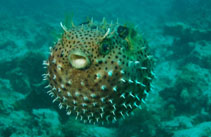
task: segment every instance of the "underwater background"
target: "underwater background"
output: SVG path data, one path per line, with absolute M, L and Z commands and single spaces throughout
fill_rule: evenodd
M 0 136 L 3 137 L 211 137 L 211 0 L 132 0 L 128 1 L 124 0 L 57 0 L 52 1 L 46 0 L 0 0 Z M 87 17 L 92 17 L 97 21 L 102 21 L 104 16 L 108 22 L 117 20 L 121 23 L 131 23 L 135 25 L 143 36 L 148 41 L 152 54 L 156 60 L 154 71 L 157 77 L 153 80 L 153 88 L 146 100 L 146 106 L 141 110 L 135 110 L 133 115 L 114 124 L 104 125 L 106 126 L 83 124 L 78 121 L 72 116 L 67 116 L 65 110 L 59 110 L 57 103 L 52 103 L 51 97 L 47 95 L 46 83 L 42 79 L 42 75 L 46 70 L 42 67 L 43 60 L 47 60 L 49 53 L 49 48 L 57 40 L 56 34 L 63 32 L 59 24 L 67 17 L 73 15 L 74 24 L 79 24 L 87 20 Z

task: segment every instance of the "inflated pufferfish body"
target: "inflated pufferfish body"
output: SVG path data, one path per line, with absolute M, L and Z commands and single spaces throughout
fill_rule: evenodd
M 51 87 L 51 90 L 47 92 L 54 98 L 53 102 L 58 101 L 60 110 L 62 108 L 66 109 L 68 115 L 72 114 L 76 116 L 76 118 L 86 123 L 111 122 L 117 121 L 118 118 L 128 116 L 133 109 L 137 108 L 141 108 L 140 104 L 148 94 L 150 90 L 150 83 L 152 79 L 152 67 L 153 63 L 152 58 L 148 53 L 148 49 L 146 41 L 132 28 L 116 24 L 108 24 L 104 21 L 101 23 L 90 21 L 68 29 L 61 24 L 64 31 L 64 33 L 61 38 L 51 50 L 51 54 L 48 60 L 43 63 L 47 65 L 48 73 L 44 75 L 46 79 L 48 79 L 50 84 L 46 87 Z

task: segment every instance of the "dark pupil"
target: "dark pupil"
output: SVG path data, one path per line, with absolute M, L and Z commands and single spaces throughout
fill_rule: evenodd
M 123 26 L 119 26 L 117 30 L 118 33 L 121 38 L 123 38 L 127 37 L 127 36 L 129 33 L 129 29 L 128 28 Z
M 103 51 L 109 50 L 108 49 L 108 44 L 104 44 L 102 45 Z

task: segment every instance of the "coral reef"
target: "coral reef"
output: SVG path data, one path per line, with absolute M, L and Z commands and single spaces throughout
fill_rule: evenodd
M 211 55 L 210 26 L 211 26 L 210 1 L 204 0 L 175 0 L 165 1 L 151 0 L 145 1 L 135 0 L 128 2 L 121 0 L 117 2 L 101 0 L 94 2 L 89 2 L 84 0 L 78 1 L 74 0 L 68 1 L 52 1 L 51 3 L 39 0 L 35 2 L 29 1 L 0 1 L 0 55 L 0 137 L 6 137 L 29 136 L 52 137 L 58 136 L 62 137 L 142 137 L 211 137 L 211 123 Z M 47 83 L 43 82 L 41 76 L 46 70 L 41 67 L 43 59 L 47 59 L 49 55 L 49 47 L 56 44 L 52 41 L 58 42 L 55 32 L 61 32 L 59 22 L 63 20 L 64 13 L 75 11 L 75 24 L 79 24 L 89 16 L 93 16 L 97 23 L 105 16 L 109 21 L 119 18 L 119 22 L 124 22 L 128 20 L 139 26 L 133 27 L 139 32 L 143 32 L 141 35 L 147 39 L 152 53 L 156 58 L 156 63 L 154 68 L 155 78 L 151 84 L 151 91 L 145 99 L 145 103 L 141 109 L 134 109 L 134 113 L 124 119 L 121 119 L 114 123 L 102 126 L 96 125 L 84 124 L 76 120 L 74 116 L 67 116 L 65 109 L 60 110 L 57 103 L 52 103 L 51 98 L 46 93 L 48 90 L 44 88 Z M 102 35 L 107 33 L 106 27 Z

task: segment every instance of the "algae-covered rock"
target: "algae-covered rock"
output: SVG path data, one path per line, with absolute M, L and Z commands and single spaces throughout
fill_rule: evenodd
M 174 60 L 184 59 L 183 61 L 184 63 L 192 61 L 192 62 L 196 63 L 200 61 L 200 59 L 197 59 L 197 55 L 194 54 L 197 52 L 197 54 L 203 54 L 204 51 L 206 54 L 202 56 L 206 56 L 210 48 L 211 37 L 211 29 L 205 29 L 195 28 L 189 25 L 179 22 L 180 23 L 170 23 L 165 25 L 163 29 L 163 35 L 167 36 L 169 37 L 170 35 L 173 39 L 173 41 L 170 47 L 168 47 L 168 50 L 172 51 L 173 53 L 171 56 L 170 54 L 168 58 Z M 206 44 L 208 46 L 204 47 L 206 46 L 202 46 Z M 203 51 L 200 53 L 198 52 Z M 203 50 L 206 49 L 208 50 Z
M 74 118 L 70 117 L 70 119 L 63 125 L 62 130 L 62 131 L 65 135 L 65 137 L 96 137 L 118 137 L 116 132 L 116 128 L 108 127 L 103 127 L 95 125 L 83 124 L 75 120 Z
M 36 122 L 41 129 L 43 129 L 44 134 L 41 135 L 44 136 L 59 136 L 61 137 L 65 135 L 61 132 L 61 123 L 59 119 L 59 116 L 57 112 L 49 109 L 33 109 L 32 113 Z
M 211 122 L 205 122 L 200 124 L 199 124 L 191 128 L 180 130 L 176 131 L 173 136 L 174 137 L 185 137 L 183 136 L 188 137 L 210 137 L 211 135 Z
M 169 35 L 182 39 L 183 41 L 192 42 L 200 41 L 204 40 L 207 41 L 211 41 L 211 36 L 210 38 L 211 33 L 211 29 L 202 29 L 194 28 L 183 23 L 179 22 L 179 23 L 166 24 L 164 27 L 163 31 L 164 35 Z
M 199 106 L 204 106 L 204 104 L 207 104 L 209 99 L 205 99 L 208 97 L 206 95 L 208 91 L 210 86 L 211 76 L 209 72 L 209 71 L 194 64 L 189 64 L 183 67 L 182 67 L 179 74 L 177 74 L 176 79 L 175 85 L 171 87 L 164 89 L 160 92 L 160 95 L 169 103 L 174 104 L 177 110 L 177 113 L 191 113 L 200 112 L 200 109 L 194 109 L 197 108 L 202 108 Z M 180 110 L 184 110 L 182 112 L 178 111 Z

